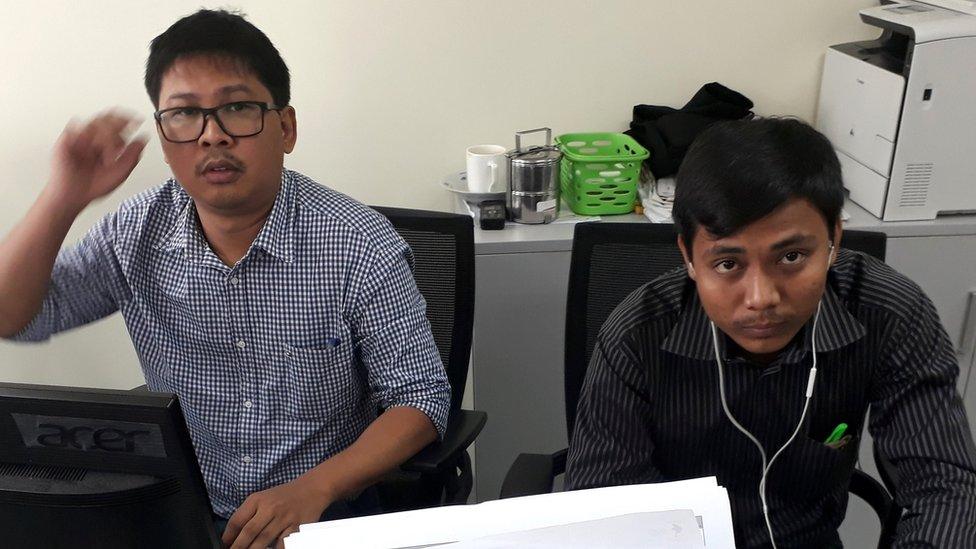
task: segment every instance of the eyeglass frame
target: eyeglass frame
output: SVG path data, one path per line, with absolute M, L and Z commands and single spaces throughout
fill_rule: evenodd
M 233 138 L 242 138 L 249 137 L 260 134 L 263 130 L 265 126 L 264 118 L 266 113 L 270 111 L 274 111 L 280 114 L 284 107 L 273 107 L 268 102 L 254 101 L 233 101 L 209 108 L 190 106 L 182 106 L 159 110 L 154 112 L 153 115 L 161 134 L 166 141 L 180 144 L 198 141 L 206 130 L 207 118 L 212 115 L 219 128 L 227 135 Z M 218 111 L 231 105 L 245 104 L 258 106 L 261 110 L 261 127 L 255 132 L 242 135 L 237 135 L 230 133 L 224 125 L 219 116 Z M 186 109 L 194 109 L 199 111 L 203 116 L 203 122 L 200 128 L 199 134 L 193 139 L 177 141 L 169 138 L 163 128 L 161 120 L 164 113 Z

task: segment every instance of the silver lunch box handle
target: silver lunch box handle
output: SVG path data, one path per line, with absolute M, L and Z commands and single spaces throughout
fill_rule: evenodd
M 544 127 L 535 129 L 516 132 L 515 136 L 516 140 L 516 150 L 520 151 L 522 150 L 521 143 L 521 137 L 526 135 L 543 131 L 547 132 L 546 133 L 546 145 L 547 147 L 551 145 L 552 130 L 548 127 Z

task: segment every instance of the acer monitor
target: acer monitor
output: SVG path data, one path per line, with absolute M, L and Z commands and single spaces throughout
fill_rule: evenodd
M 178 401 L 174 394 L 0 383 L 0 530 L 5 547 L 174 548 L 219 548 L 210 502 Z

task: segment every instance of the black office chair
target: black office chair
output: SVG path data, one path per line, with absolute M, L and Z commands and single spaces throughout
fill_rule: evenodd
M 382 509 L 387 512 L 466 502 L 473 485 L 471 462 L 467 450 L 485 425 L 488 416 L 483 412 L 460 409 L 466 381 L 470 356 L 474 310 L 474 286 L 475 282 L 473 224 L 472 217 L 446 213 L 385 207 L 373 207 L 390 220 L 396 230 L 412 248 L 415 261 L 414 278 L 427 303 L 427 315 L 436 345 L 446 369 L 452 389 L 449 421 L 444 439 L 425 448 L 377 486 Z
M 676 229 L 670 224 L 626 223 L 587 223 L 577 225 L 575 229 L 569 280 L 565 336 L 564 387 L 568 438 L 572 436 L 577 406 L 587 367 L 601 326 L 616 306 L 634 290 L 665 272 L 682 265 L 683 260 L 676 243 Z M 554 479 L 565 472 L 567 449 L 551 454 L 520 454 L 507 474 L 501 492 L 501 498 L 552 492 Z M 892 498 L 881 484 L 862 471 L 855 470 L 850 487 L 850 492 L 865 500 L 877 513 L 882 525 L 881 547 L 890 546 L 900 513 Z M 885 256 L 886 236 L 882 233 L 859 231 L 843 231 L 841 246 L 863 252 L 883 260 Z

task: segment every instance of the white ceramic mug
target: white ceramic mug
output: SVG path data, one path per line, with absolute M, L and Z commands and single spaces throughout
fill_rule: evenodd
M 466 148 L 467 181 L 469 190 L 475 192 L 500 192 L 506 190 L 508 173 L 507 166 L 506 148 L 499 145 L 477 145 Z

